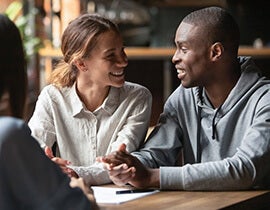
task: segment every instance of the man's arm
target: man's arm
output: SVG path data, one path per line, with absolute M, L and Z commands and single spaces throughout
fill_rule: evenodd
M 161 113 L 158 124 L 155 127 L 144 144 L 136 151 L 131 154 L 137 157 L 143 164 L 151 168 L 158 168 L 161 166 L 175 166 L 177 163 L 180 151 L 181 151 L 182 145 L 181 139 L 182 135 L 179 124 L 175 115 L 168 113 Z

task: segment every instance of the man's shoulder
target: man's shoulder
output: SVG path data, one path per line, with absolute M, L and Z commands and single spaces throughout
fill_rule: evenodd
M 199 92 L 197 87 L 191 88 L 186 88 L 181 85 L 180 86 L 176 88 L 174 92 L 170 95 L 166 102 L 164 106 L 165 109 L 168 110 L 174 109 L 179 111 L 180 110 L 189 110 L 198 102 L 199 98 L 198 96 Z
M 172 93 L 169 98 L 169 99 L 173 100 L 178 99 L 176 100 L 183 99 L 190 99 L 199 94 L 199 87 L 186 88 L 181 85 L 179 85 Z

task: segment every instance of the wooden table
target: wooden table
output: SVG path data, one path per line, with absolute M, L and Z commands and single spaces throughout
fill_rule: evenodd
M 223 209 L 229 210 L 232 209 L 242 209 L 246 210 L 250 209 L 263 210 L 270 209 L 270 191 L 236 191 L 214 192 L 200 192 L 178 191 L 161 191 L 161 192 L 154 194 L 141 198 L 124 203 L 120 204 L 99 204 L 101 210 L 179 210 L 183 209 L 187 210 L 192 209 L 200 210 Z

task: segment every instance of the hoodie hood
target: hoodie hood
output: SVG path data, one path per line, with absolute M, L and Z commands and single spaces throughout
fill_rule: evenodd
M 265 79 L 264 77 L 261 77 L 261 72 L 250 57 L 239 57 L 238 59 L 241 67 L 241 75 L 238 81 L 235 86 L 231 91 L 227 98 L 223 104 L 219 109 L 219 110 L 223 115 L 227 113 L 234 105 L 244 98 L 248 97 L 260 86 L 264 84 L 261 81 Z M 195 94 L 198 106 L 203 107 L 205 107 L 205 98 L 206 96 L 202 87 L 197 87 L 193 89 Z
M 235 86 L 231 91 L 224 103 L 221 106 L 214 110 L 212 107 L 206 104 L 206 95 L 204 90 L 202 87 L 198 87 L 194 88 L 194 94 L 195 92 L 198 108 L 198 123 L 200 123 L 201 116 L 202 112 L 213 113 L 212 124 L 212 139 L 216 139 L 216 125 L 221 118 L 232 109 L 238 103 L 246 103 L 246 101 L 253 93 L 253 92 L 257 90 L 259 86 L 263 85 L 264 83 L 260 81 L 264 80 L 264 77 L 261 77 L 261 72 L 250 57 L 239 57 L 238 59 L 241 69 L 241 74 L 239 79 Z M 200 127 L 200 125 L 197 126 Z
M 222 112 L 225 114 L 237 103 L 241 100 L 246 98 L 248 97 L 249 98 L 251 94 L 253 94 L 254 91 L 258 89 L 258 87 L 262 85 L 261 81 L 265 78 L 261 77 L 261 73 L 258 67 L 254 64 L 253 60 L 249 57 L 239 57 L 239 61 L 241 68 L 241 75 L 238 81 L 235 86 L 231 91 L 227 98 L 222 106 Z

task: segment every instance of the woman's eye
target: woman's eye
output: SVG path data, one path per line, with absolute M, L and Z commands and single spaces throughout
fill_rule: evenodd
M 109 60 L 113 60 L 115 56 L 113 55 L 115 54 L 111 54 L 105 57 L 107 58 L 105 59 Z

